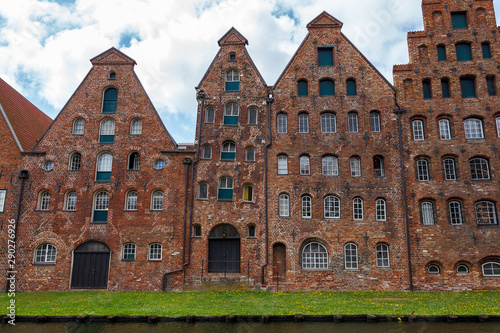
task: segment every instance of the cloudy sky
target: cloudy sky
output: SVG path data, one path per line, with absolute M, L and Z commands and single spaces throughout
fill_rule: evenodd
M 325 10 L 344 23 L 343 32 L 392 83 L 392 64 L 408 63 L 406 40 L 407 31 L 423 29 L 419 0 L 118 0 L 18 0 L 1 2 L 0 11 L 0 77 L 14 87 L 29 100 L 52 118 L 56 116 L 90 69 L 89 59 L 114 46 L 137 61 L 136 72 L 170 132 L 178 142 L 192 142 L 194 138 L 196 107 L 195 89 L 218 50 L 217 41 L 233 26 L 249 40 L 248 50 L 268 85 L 273 85 L 307 33 L 306 24 Z M 500 0 L 494 0 L 498 16 Z

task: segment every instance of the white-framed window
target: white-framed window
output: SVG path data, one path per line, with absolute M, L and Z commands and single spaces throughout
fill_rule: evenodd
M 437 275 L 441 273 L 440 268 L 439 266 L 435 264 L 430 264 L 427 269 L 429 275 L 430 274 Z
M 161 170 L 165 168 L 165 161 L 161 159 L 159 159 L 154 162 L 154 169 L 157 170 Z
M 386 202 L 384 199 L 380 198 L 376 200 L 376 220 L 379 221 L 386 221 L 387 217 Z
M 298 115 L 299 127 L 299 133 L 309 133 L 309 115 L 306 113 L 302 113 Z
M 381 128 L 380 115 L 377 111 L 372 111 L 370 114 L 370 119 L 371 131 L 374 132 L 381 132 Z
M 358 126 L 358 115 L 354 112 L 352 112 L 348 114 L 348 122 L 349 132 L 353 133 L 357 133 L 359 129 Z
M 385 176 L 384 163 L 384 158 L 381 156 L 376 156 L 373 158 L 374 170 L 374 176 L 377 177 L 383 177 Z
M 279 216 L 284 217 L 289 217 L 289 196 L 286 194 L 280 194 L 279 197 Z
M 361 165 L 360 158 L 356 157 L 352 157 L 350 158 L 351 176 L 354 177 L 361 177 Z
M 43 244 L 39 246 L 38 246 L 35 251 L 35 263 L 55 263 L 56 261 L 56 255 L 57 251 L 55 246 L 51 244 Z
M 151 210 L 163 210 L 163 204 L 164 194 L 162 190 L 156 190 L 152 193 L 151 204 Z
M 140 118 L 136 118 L 131 121 L 130 130 L 130 134 L 133 135 L 141 135 L 142 133 L 142 121 Z
M 390 267 L 390 261 L 389 246 L 384 243 L 380 243 L 376 245 L 376 263 L 377 267 L 385 268 Z
M 224 119 L 223 121 L 224 125 L 230 125 L 234 126 L 238 125 L 239 119 L 239 105 L 236 103 L 230 103 L 226 105 L 225 104 L 224 113 Z
M 458 201 L 450 201 L 448 204 L 449 211 L 450 223 L 452 225 L 462 225 L 463 223 L 462 212 L 461 203 Z
M 205 118 L 205 123 L 214 123 L 215 113 L 215 109 L 212 107 L 210 107 L 206 109 Z
M 301 199 L 301 204 L 302 218 L 306 218 L 307 219 L 312 218 L 312 198 L 308 195 L 304 195 Z
M 109 181 L 111 176 L 113 157 L 110 153 L 104 153 L 98 156 L 97 165 L 97 169 L 96 180 L 99 181 Z
M 279 113 L 277 116 L 277 133 L 287 133 L 287 115 L 284 113 Z
M 46 161 L 43 165 L 43 170 L 47 172 L 52 171 L 54 167 L 54 162 L 52 161 Z
M 349 243 L 344 246 L 344 253 L 345 269 L 351 270 L 355 270 L 358 269 L 358 249 L 356 244 L 352 243 Z
M 481 158 L 473 158 L 469 160 L 470 169 L 471 173 L 471 179 L 474 180 L 486 180 L 490 179 L 489 164 L 487 159 Z
M 288 157 L 285 155 L 278 155 L 278 175 L 287 175 L 288 173 Z
M 258 112 L 257 108 L 250 108 L 248 112 L 248 124 L 251 125 L 257 125 L 258 117 Z
M 243 201 L 246 202 L 253 202 L 254 198 L 253 197 L 253 186 L 251 185 L 244 185 L 243 190 Z
M 470 140 L 471 139 L 484 139 L 483 124 L 483 123 L 481 119 L 473 118 L 469 118 L 464 121 L 464 125 L 465 135 L 466 139 Z
M 452 158 L 445 158 L 443 161 L 444 170 L 445 180 L 455 180 L 457 179 L 456 170 L 455 160 Z
M 208 160 L 212 158 L 212 148 L 209 146 L 204 146 L 202 152 L 202 159 L 206 159 Z
M 136 259 L 136 245 L 132 243 L 126 243 L 128 244 L 124 244 L 122 248 L 122 260 L 128 260 L 132 261 Z
M 72 134 L 75 135 L 84 135 L 85 121 L 83 118 L 76 118 L 73 123 L 73 127 Z
M 218 200 L 227 201 L 231 201 L 233 200 L 233 196 L 234 184 L 233 178 L 229 177 L 221 177 L 219 180 Z
M 457 266 L 456 270 L 457 274 L 469 274 L 469 270 L 468 266 L 464 264 L 461 264 Z
M 6 194 L 6 190 L 0 190 L 0 213 L 2 213 L 4 212 L 5 204 Z
M 113 143 L 114 141 L 115 129 L 115 120 L 111 118 L 106 118 L 101 122 L 100 127 L 100 143 Z
M 310 160 L 309 156 L 301 156 L 300 159 L 300 175 L 310 175 Z
M 498 137 L 500 137 L 500 116 L 496 118 L 496 122 L 497 132 Z
M 77 198 L 77 192 L 75 191 L 68 191 L 66 195 L 65 205 L 64 209 L 68 211 L 74 211 L 76 210 Z
M 452 137 L 451 136 L 450 121 L 447 119 L 440 119 L 439 122 L 440 139 L 443 140 L 451 140 Z
M 328 219 L 329 218 L 340 218 L 340 199 L 335 196 L 331 195 L 324 198 L 324 217 Z
M 128 162 L 128 170 L 139 170 L 140 168 L 140 154 L 137 152 L 133 152 L 129 155 Z
M 425 159 L 419 159 L 416 161 L 417 175 L 417 179 L 420 181 L 429 181 L 430 177 L 429 172 L 428 161 Z
M 50 207 L 50 200 L 51 196 L 49 191 L 47 190 L 45 190 L 40 193 L 39 198 L 38 209 L 42 211 L 48 211 Z
M 239 87 L 240 75 L 238 70 L 233 69 L 226 71 L 226 77 L 225 75 L 226 81 L 226 91 L 239 91 Z
M 496 262 L 487 262 L 482 265 L 482 268 L 483 276 L 500 276 L 500 263 Z
M 129 191 L 128 191 L 126 195 L 126 205 L 125 209 L 128 210 L 137 210 L 137 204 L 138 196 L 137 191 L 133 190 Z
M 490 201 L 478 201 L 475 205 L 476 220 L 478 225 L 493 225 L 498 223 L 497 218 L 496 212 L 496 208 L 494 203 Z
M 254 162 L 255 160 L 255 149 L 253 148 L 247 148 L 245 151 L 245 161 L 248 162 Z
M 198 238 L 200 238 L 202 236 L 202 232 L 201 225 L 197 224 L 196 224 L 194 225 L 193 226 L 193 237 Z
M 427 201 L 420 203 L 421 207 L 421 216 L 423 225 L 428 226 L 435 225 L 435 221 L 433 203 L 428 201 Z
M 353 219 L 356 220 L 363 220 L 364 216 L 364 212 L 363 201 L 362 199 L 358 197 L 353 199 Z
M 236 144 L 232 141 L 224 141 L 222 145 L 221 160 L 232 161 L 234 161 L 236 157 Z
M 324 245 L 320 243 L 316 242 L 310 242 L 303 247 L 302 254 L 302 269 L 306 270 L 323 269 L 328 269 L 328 253 Z
M 414 120 L 412 121 L 413 137 L 415 141 L 421 141 L 425 140 L 424 125 L 424 124 L 422 120 Z
M 208 199 L 208 183 L 204 182 L 202 182 L 198 184 L 198 199 L 204 200 Z
M 94 206 L 93 213 L 92 222 L 97 223 L 107 223 L 109 203 L 110 197 L 109 198 L 109 193 L 106 191 L 100 191 L 98 192 L 97 192 L 94 198 Z
M 339 176 L 338 159 L 336 156 L 324 156 L 322 159 L 322 167 L 323 175 L 326 176 Z
M 321 132 L 324 133 L 335 133 L 336 131 L 336 115 L 332 113 L 325 113 L 321 114 Z
M 76 171 L 80 170 L 81 164 L 81 154 L 77 152 L 75 152 L 71 154 L 69 164 L 68 170 L 72 171 Z
M 153 243 L 149 245 L 148 258 L 148 260 L 153 261 L 158 261 L 162 259 L 162 245 L 159 243 Z

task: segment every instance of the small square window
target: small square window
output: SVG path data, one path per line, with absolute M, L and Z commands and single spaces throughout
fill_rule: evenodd
M 463 29 L 468 28 L 467 21 L 467 17 L 466 12 L 453 12 L 451 13 L 452 25 L 453 29 Z

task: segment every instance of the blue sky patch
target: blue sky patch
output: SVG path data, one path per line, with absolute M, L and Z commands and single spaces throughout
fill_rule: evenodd
M 62 6 L 74 6 L 76 2 L 76 0 L 43 0 L 39 2 L 47 2 L 56 3 Z
M 294 25 L 298 25 L 300 23 L 299 19 L 295 14 L 292 8 L 290 7 L 285 6 L 279 3 L 277 3 L 273 9 L 273 10 L 271 14 L 277 18 L 282 18 L 280 17 L 286 16 L 294 21 Z
M 129 48 L 133 39 L 137 40 L 138 42 L 142 41 L 142 40 L 139 33 L 136 31 L 125 31 L 127 32 L 123 32 L 120 36 L 119 45 L 118 44 L 119 48 L 125 47 L 123 48 Z

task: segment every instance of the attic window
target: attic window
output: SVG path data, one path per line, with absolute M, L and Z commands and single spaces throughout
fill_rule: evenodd
M 109 72 L 108 79 L 111 80 L 115 80 L 116 78 L 116 73 L 114 71 L 110 71 L 112 72 Z
M 236 61 L 236 54 L 232 53 L 229 55 L 229 61 L 233 62 Z

